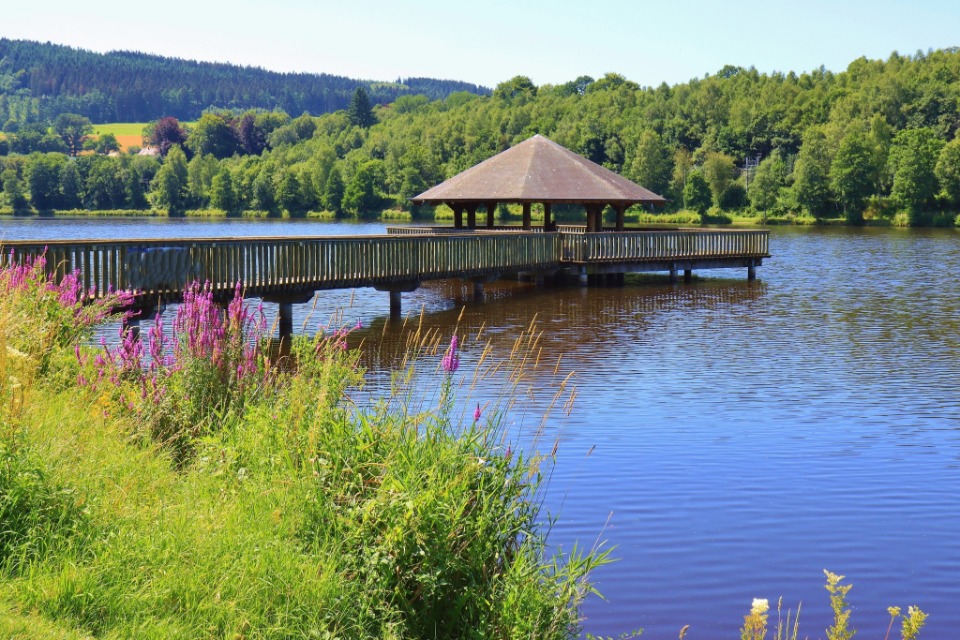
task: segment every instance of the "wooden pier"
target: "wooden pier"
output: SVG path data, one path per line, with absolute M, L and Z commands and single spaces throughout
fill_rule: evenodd
M 85 289 L 95 297 L 107 291 L 124 290 L 134 292 L 137 305 L 144 310 L 181 299 L 184 284 L 194 281 L 209 282 L 216 297 L 227 300 L 241 281 L 247 296 L 281 304 L 281 316 L 290 304 L 308 301 L 317 290 L 364 287 L 390 292 L 391 313 L 400 314 L 400 293 L 415 290 L 423 281 L 459 277 L 472 280 L 480 297 L 483 283 L 511 274 L 526 273 L 541 275 L 566 273 L 589 285 L 591 276 L 644 271 L 667 271 L 674 280 L 681 269 L 688 278 L 693 269 L 747 267 L 749 280 L 755 278 L 755 270 L 769 254 L 767 230 L 661 229 L 585 233 L 585 227 L 569 226 L 553 232 L 506 229 L 458 229 L 431 227 L 393 227 L 384 235 L 312 237 L 277 237 L 111 240 L 13 241 L 4 243 L 0 264 L 45 254 L 48 271 L 56 275 L 77 273 Z

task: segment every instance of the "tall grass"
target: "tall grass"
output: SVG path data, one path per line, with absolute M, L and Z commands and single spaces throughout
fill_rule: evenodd
M 30 620 L 69 634 L 136 638 L 331 637 L 572 637 L 578 633 L 578 605 L 590 591 L 589 570 L 606 560 L 603 554 L 577 551 L 561 559 L 548 552 L 537 500 L 544 460 L 505 449 L 497 409 L 457 410 L 470 383 L 448 352 L 443 389 L 434 404 L 404 404 L 400 395 L 364 409 L 349 402 L 349 390 L 363 383 L 356 351 L 346 348 L 350 327 L 295 339 L 286 365 L 269 359 L 256 313 L 250 314 L 239 293 L 227 310 L 215 308 L 206 288 L 195 284 L 171 325 L 146 332 L 142 345 L 125 336 L 118 345 L 73 349 L 83 336 L 73 328 L 76 309 L 59 315 L 66 328 L 30 384 L 43 395 L 27 393 L 17 410 L 20 418 L 16 447 L 4 447 L 0 523 L 7 534 L 0 547 L 0 629 L 23 628 Z M 422 341 L 399 376 L 411 385 L 424 360 L 444 361 Z M 5 340 L 19 329 L 11 321 L 0 325 Z M 517 366 L 529 366 L 531 356 L 518 353 Z M 43 354 L 30 350 L 23 357 L 34 363 Z M 54 291 L 44 284 L 33 293 L 47 296 Z M 524 345 L 536 346 L 535 336 L 523 336 Z M 429 344 L 443 341 L 433 332 Z

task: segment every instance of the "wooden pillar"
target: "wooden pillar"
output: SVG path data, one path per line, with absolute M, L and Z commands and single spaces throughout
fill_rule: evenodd
M 601 213 L 603 210 L 596 205 L 587 205 L 587 225 L 586 232 L 598 232 L 602 230 Z
M 390 308 L 390 316 L 393 318 L 397 318 L 401 316 L 402 309 L 401 308 L 401 292 L 398 290 L 392 290 L 389 292 Z
M 454 224 L 455 228 L 463 228 L 463 220 L 462 216 L 463 212 L 463 207 L 460 205 L 451 205 L 454 211 Z
M 466 205 L 467 215 L 467 227 L 471 229 L 476 229 L 476 212 L 478 208 L 478 203 L 469 203 Z
M 280 341 L 289 340 L 292 335 L 293 331 L 292 303 L 286 302 L 282 302 L 278 304 L 278 326 Z
M 621 204 L 615 206 L 616 216 L 616 231 L 624 231 L 625 225 L 625 215 L 626 205 Z
M 690 269 L 685 269 L 684 272 L 684 282 L 689 284 L 692 280 L 692 270 Z
M 671 265 L 669 273 L 669 281 L 672 283 L 676 283 L 678 279 L 678 270 L 675 265 Z
M 748 281 L 754 281 L 756 278 L 756 269 L 755 265 L 751 264 L 748 267 Z
M 553 231 L 554 227 L 553 223 L 551 219 L 551 203 L 547 202 L 543 203 L 544 211 L 544 231 Z
M 122 326 L 124 333 L 129 332 L 132 336 L 133 340 L 140 340 L 141 334 L 141 315 L 136 315 L 134 316 L 124 317 L 122 321 Z M 143 315 L 145 312 L 141 312 Z
M 497 202 L 486 202 L 485 206 L 487 214 L 487 228 L 494 229 L 494 215 Z
M 522 227 L 525 231 L 531 229 L 531 202 L 523 202 L 522 205 Z M 545 218 L 545 226 L 546 224 L 546 216 Z

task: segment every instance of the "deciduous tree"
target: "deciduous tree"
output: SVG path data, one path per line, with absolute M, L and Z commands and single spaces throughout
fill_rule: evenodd
M 774 150 L 768 157 L 761 161 L 748 188 L 748 193 L 751 203 L 756 210 L 766 212 L 773 208 L 776 204 L 786 180 L 786 166 L 778 149 Z
M 712 197 L 711 192 L 706 180 L 700 170 L 694 170 L 688 176 L 683 192 L 684 206 L 701 214 L 705 213 L 711 207 Z
M 900 205 L 913 215 L 919 212 L 931 201 L 937 190 L 937 182 L 935 168 L 943 143 L 936 136 L 935 132 L 927 127 L 919 129 L 905 129 L 896 135 L 890 148 L 889 165 L 894 176 L 891 195 Z
M 240 151 L 240 143 L 231 118 L 227 115 L 222 113 L 205 113 L 196 124 L 188 136 L 186 145 L 193 153 L 198 154 L 210 155 L 218 159 L 227 158 Z
M 52 209 L 60 204 L 60 192 L 61 172 L 65 162 L 65 157 L 61 154 L 42 154 L 36 153 L 29 158 L 25 167 L 31 202 L 36 209 L 41 210 Z
M 70 155 L 76 156 L 83 148 L 83 143 L 86 137 L 93 132 L 93 127 L 91 122 L 87 117 L 71 113 L 62 113 L 56 119 L 54 123 L 54 129 L 66 145 L 69 151 Z
M 803 137 L 803 143 L 794 166 L 794 196 L 798 204 L 816 218 L 821 218 L 826 214 L 829 201 L 831 196 L 829 183 L 830 161 L 826 138 L 820 129 L 809 129 Z
M 165 157 L 173 145 L 185 145 L 187 138 L 187 132 L 180 124 L 176 118 L 168 116 L 160 119 L 151 126 L 146 127 L 144 131 L 144 143 L 158 147 L 161 157 Z
M 666 193 L 673 170 L 673 165 L 670 153 L 658 134 L 654 130 L 646 129 L 641 135 L 630 168 L 630 177 L 639 184 L 658 194 Z
M 210 194 L 210 203 L 213 208 L 219 209 L 230 215 L 238 213 L 238 200 L 235 192 L 231 175 L 228 169 L 222 168 L 218 174 L 213 177 Z
M 936 176 L 943 190 L 954 205 L 960 205 L 960 135 L 944 146 L 939 155 L 935 169 Z
M 167 210 L 172 215 L 181 214 L 185 211 L 188 197 L 188 171 L 186 157 L 180 145 L 173 145 L 169 150 L 163 164 L 153 180 L 150 196 L 151 203 L 158 208 Z
M 832 162 L 830 170 L 831 187 L 836 194 L 847 221 L 853 224 L 860 224 L 863 220 L 864 201 L 872 192 L 874 170 L 873 151 L 867 143 L 861 131 L 853 130 L 845 135 Z
M 322 199 L 322 205 L 327 210 L 338 214 L 342 212 L 342 206 L 345 189 L 345 187 L 341 172 L 337 166 L 333 166 L 330 170 L 327 178 Z
M 736 176 L 736 167 L 733 158 L 720 152 L 710 152 L 704 161 L 702 170 L 703 176 L 709 187 L 714 204 L 719 205 L 722 194 L 733 181 Z

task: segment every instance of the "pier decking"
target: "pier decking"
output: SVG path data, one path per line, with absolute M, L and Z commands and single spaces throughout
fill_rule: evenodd
M 553 232 L 494 229 L 460 229 L 425 227 L 391 227 L 386 235 L 307 237 L 279 237 L 117 240 L 15 241 L 4 243 L 0 264 L 45 254 L 48 271 L 55 274 L 78 273 L 84 288 L 94 296 L 113 290 L 134 291 L 138 305 L 144 309 L 180 299 L 184 285 L 195 280 L 210 283 L 215 295 L 226 299 L 239 281 L 248 295 L 284 305 L 309 300 L 317 290 L 371 286 L 391 293 L 391 311 L 399 314 L 400 292 L 415 290 L 423 281 L 450 278 L 472 279 L 482 292 L 482 283 L 510 274 L 527 273 L 543 275 L 567 272 L 588 285 L 590 276 L 641 271 L 668 271 L 674 279 L 680 269 L 688 276 L 693 269 L 747 267 L 750 280 L 769 253 L 767 230 L 665 229 L 584 233 L 584 227 L 569 226 Z

